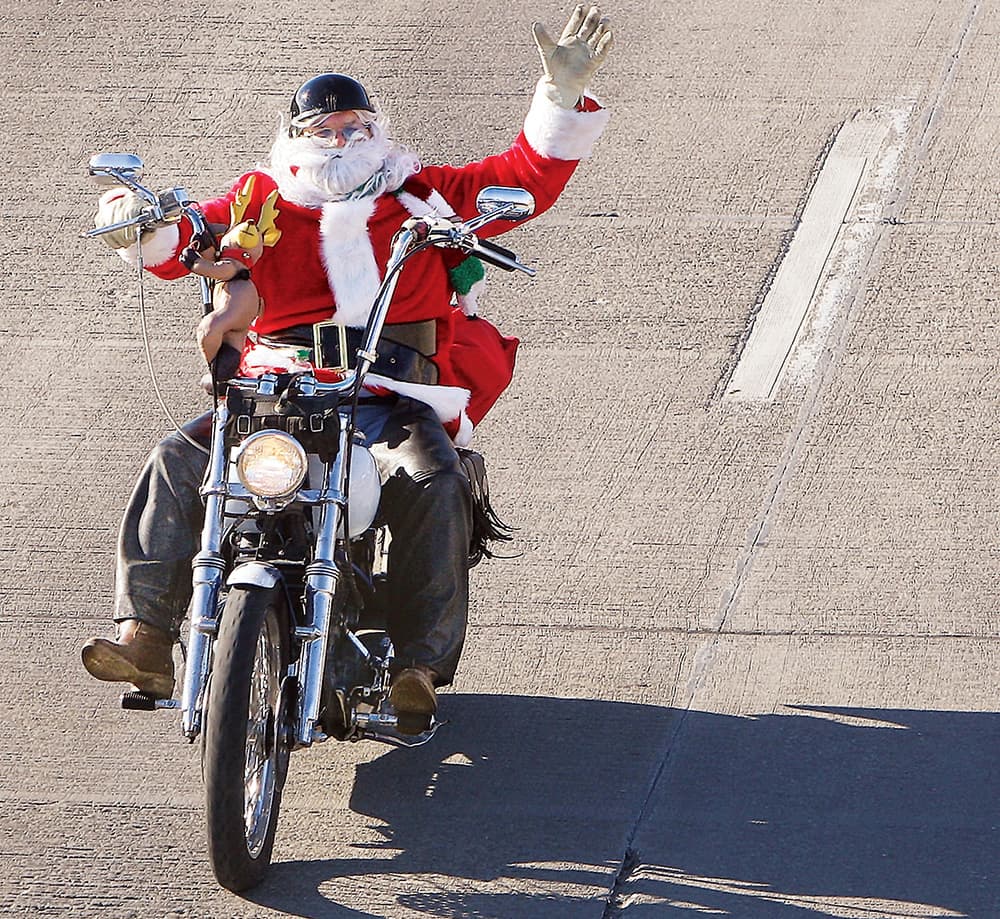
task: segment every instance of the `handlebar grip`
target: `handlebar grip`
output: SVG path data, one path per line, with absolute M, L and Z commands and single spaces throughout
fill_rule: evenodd
M 489 241 L 478 240 L 473 249 L 474 254 L 486 262 L 507 271 L 517 270 L 519 266 L 516 253 Z
M 513 261 L 517 261 L 517 257 L 516 253 L 493 242 L 486 241 L 479 239 L 479 246 L 488 251 L 505 257 Z

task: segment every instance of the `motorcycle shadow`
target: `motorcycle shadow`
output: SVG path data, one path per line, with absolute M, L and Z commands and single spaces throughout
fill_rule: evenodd
M 636 854 L 616 889 L 616 901 L 630 906 L 605 915 L 730 915 L 758 919 L 807 916 L 1000 916 L 1000 850 L 996 845 L 1000 773 L 996 766 L 1000 721 L 998 713 L 793 706 L 751 717 L 591 700 L 445 695 L 442 713 L 453 720 L 426 748 L 394 751 L 358 767 L 349 806 L 386 837 L 349 858 L 277 863 L 253 900 L 289 914 L 309 917 L 431 916 L 552 919 L 599 915 L 627 844 Z
M 425 747 L 394 750 L 357 767 L 349 808 L 377 825 L 385 840 L 362 847 L 357 859 L 275 862 L 263 886 L 244 895 L 259 904 L 299 916 L 352 917 L 392 914 L 366 912 L 333 902 L 318 890 L 336 879 L 357 877 L 371 895 L 382 878 L 391 876 L 392 888 L 385 893 L 415 912 L 439 916 L 442 906 L 400 883 L 400 877 L 428 875 L 461 879 L 462 886 L 505 879 L 506 896 L 481 895 L 493 904 L 484 913 L 473 907 L 448 906 L 448 915 L 519 915 L 533 897 L 511 894 L 511 888 L 555 886 L 589 890 L 583 900 L 605 887 L 621 855 L 627 829 L 649 781 L 650 771 L 676 710 L 654 706 L 589 700 L 448 693 L 442 696 L 442 717 L 449 720 Z M 538 903 L 530 907 L 532 916 L 555 915 Z M 561 897 L 563 911 L 574 897 Z

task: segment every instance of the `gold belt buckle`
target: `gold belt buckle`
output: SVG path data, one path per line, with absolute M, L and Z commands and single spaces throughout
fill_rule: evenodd
M 349 366 L 346 330 L 344 326 L 330 320 L 313 324 L 314 352 L 313 363 L 316 368 L 330 369 L 339 372 L 346 372 Z

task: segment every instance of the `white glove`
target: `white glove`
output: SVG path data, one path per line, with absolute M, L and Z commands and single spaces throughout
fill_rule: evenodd
M 102 196 L 94 220 L 95 227 L 100 228 L 135 217 L 148 205 L 132 191 L 123 187 L 111 189 Z M 112 249 L 128 248 L 136 243 L 138 226 L 130 226 L 101 235 L 99 238 Z
M 600 9 L 595 5 L 577 5 L 557 44 L 552 40 L 541 23 L 533 23 L 533 34 L 540 53 L 545 73 L 543 84 L 551 100 L 562 108 L 573 109 L 579 103 L 592 76 L 603 64 L 614 43 L 609 18 L 602 18 Z

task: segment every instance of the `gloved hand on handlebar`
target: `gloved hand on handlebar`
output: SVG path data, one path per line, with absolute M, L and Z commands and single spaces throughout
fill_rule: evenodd
M 128 188 L 120 187 L 109 190 L 103 195 L 94 218 L 94 227 L 99 228 L 134 218 L 149 205 Z M 138 226 L 130 226 L 99 236 L 101 240 L 112 249 L 119 249 L 128 247 L 136 243 Z
M 577 5 L 558 42 L 553 41 L 541 23 L 533 23 L 533 34 L 540 53 L 545 73 L 543 84 L 550 99 L 562 108 L 571 109 L 576 107 L 593 75 L 604 63 L 613 44 L 609 18 L 602 18 L 600 9 L 595 5 Z

